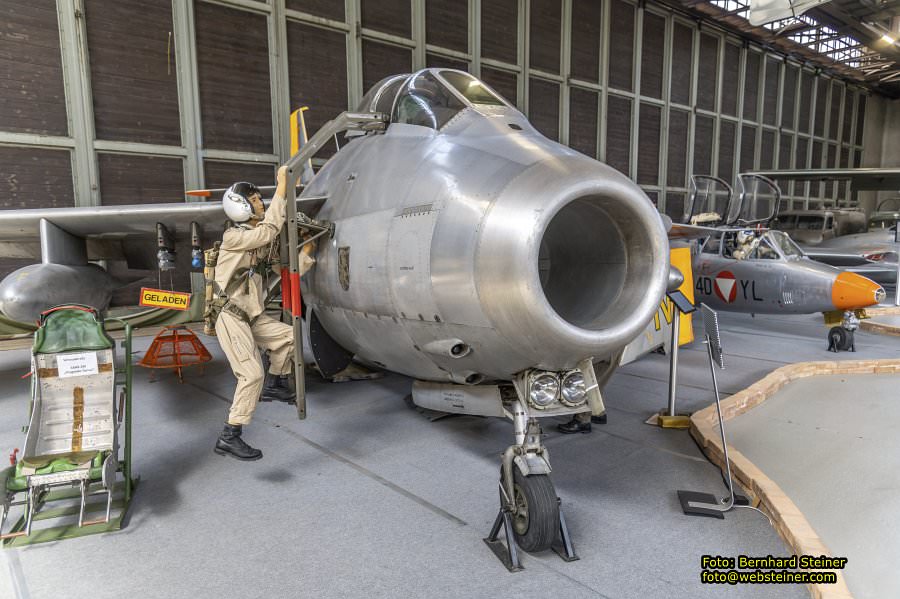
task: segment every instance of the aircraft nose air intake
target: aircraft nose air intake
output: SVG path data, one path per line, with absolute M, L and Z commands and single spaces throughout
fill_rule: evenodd
M 617 219 L 615 213 L 617 199 L 598 195 L 580 197 L 563 206 L 552 219 L 544 232 L 541 242 L 538 263 L 541 285 L 547 300 L 560 317 L 576 327 L 591 330 L 599 330 L 622 321 L 630 309 L 638 291 L 628 275 L 629 258 L 634 266 L 636 252 L 642 240 L 626 241 L 626 236 L 620 228 L 626 219 Z M 623 295 L 633 300 L 621 302 Z M 623 310 L 615 309 L 618 302 Z
M 534 366 L 549 369 L 569 368 L 586 357 L 607 358 L 637 336 L 651 319 L 665 290 L 669 273 L 667 236 L 657 210 L 637 186 L 610 168 L 573 157 L 533 168 L 515 180 L 493 206 L 482 229 L 476 272 L 483 307 L 494 328 Z
M 867 278 L 854 273 L 842 272 L 836 278 L 832 286 L 832 302 L 837 310 L 862 308 L 876 304 L 883 299 L 885 293 L 881 286 Z

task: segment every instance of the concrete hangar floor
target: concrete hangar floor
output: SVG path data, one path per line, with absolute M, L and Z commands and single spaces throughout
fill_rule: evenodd
M 266 453 L 261 462 L 241 463 L 212 453 L 234 384 L 216 341 L 203 337 L 216 359 L 203 376 L 188 370 L 183 386 L 167 373 L 150 384 L 148 371 L 136 371 L 134 456 L 140 480 L 126 530 L 119 532 L 0 552 L 0 597 L 23 599 L 154 597 L 201 599 L 207 597 L 586 597 L 809 597 L 803 585 L 716 586 L 700 584 L 701 555 L 787 555 L 791 553 L 762 515 L 750 510 L 731 511 L 724 520 L 683 516 L 675 492 L 679 488 L 724 494 L 722 478 L 685 431 L 662 430 L 642 422 L 665 404 L 667 365 L 665 356 L 652 355 L 616 372 L 605 393 L 610 421 L 590 434 L 565 436 L 548 427 L 547 445 L 553 454 L 554 476 L 580 561 L 564 563 L 553 553 L 523 556 L 524 571 L 510 575 L 483 543 L 496 514 L 499 455 L 513 434 L 508 421 L 459 416 L 430 422 L 403 402 L 411 381 L 400 376 L 336 385 L 312 380 L 309 386 L 309 420 L 298 421 L 292 406 L 262 403 L 245 436 Z M 827 354 L 822 317 L 755 317 L 720 314 L 727 365 L 719 384 L 726 396 L 743 388 L 785 363 L 810 360 L 900 357 L 897 338 L 858 331 L 856 353 Z M 21 447 L 27 404 L 28 349 L 0 352 L 0 448 Z M 705 349 L 698 342 L 682 350 L 678 408 L 692 411 L 709 405 L 713 398 Z M 142 354 L 150 337 L 135 339 Z

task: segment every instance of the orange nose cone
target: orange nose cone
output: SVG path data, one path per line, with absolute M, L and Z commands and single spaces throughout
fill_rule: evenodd
M 836 309 L 842 310 L 849 309 L 859 309 L 879 303 L 884 296 L 884 291 L 878 284 L 867 278 L 851 272 L 841 272 L 836 278 L 832 287 L 832 301 Z

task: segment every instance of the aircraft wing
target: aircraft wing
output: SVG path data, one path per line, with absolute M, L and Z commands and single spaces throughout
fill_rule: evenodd
M 897 282 L 897 269 L 895 264 L 877 264 L 871 263 L 867 265 L 845 268 L 844 270 L 864 276 L 882 285 L 895 285 Z
M 803 169 L 760 171 L 747 173 L 751 175 L 760 175 L 776 180 L 821 181 L 849 181 L 853 190 L 900 190 L 900 168 L 845 168 L 841 169 Z
M 227 220 L 220 202 L 176 203 L 127 205 L 40 209 L 8 210 L 0 213 L 0 257 L 31 257 L 34 253 L 30 248 L 36 245 L 39 258 L 40 221 L 44 218 L 73 235 L 90 241 L 115 240 L 135 235 L 156 236 L 156 223 L 162 223 L 179 241 L 190 236 L 191 223 L 196 222 L 203 231 L 218 234 Z M 297 209 L 311 216 L 316 214 L 326 199 L 322 196 L 297 199 Z
M 834 266 L 844 268 L 854 266 L 862 266 L 872 262 L 859 253 L 853 252 L 823 249 L 805 246 L 801 246 L 804 253 L 810 258 L 817 261 Z
M 873 261 L 858 253 L 844 251 L 802 247 L 804 253 L 811 259 L 851 272 L 864 276 L 880 284 L 895 284 L 897 280 L 897 262 Z

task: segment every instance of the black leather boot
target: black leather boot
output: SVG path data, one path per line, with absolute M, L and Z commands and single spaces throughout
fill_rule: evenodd
M 280 375 L 267 374 L 265 383 L 260 397 L 260 401 L 268 402 L 269 401 L 279 401 L 291 404 L 295 404 L 295 395 L 288 383 L 287 376 Z
M 231 425 L 226 423 L 223 431 L 217 440 L 214 450 L 218 455 L 229 455 L 237 459 L 247 461 L 259 460 L 263 455 L 261 451 L 250 446 L 242 440 L 241 436 L 242 430 L 242 425 Z
M 598 416 L 591 415 L 591 421 L 592 423 L 601 424 L 606 424 L 607 422 L 607 415 L 605 411 L 604 413 Z
M 577 417 L 573 417 L 568 423 L 560 424 L 556 427 L 560 432 L 565 434 L 584 433 L 591 433 L 591 422 L 580 422 Z

